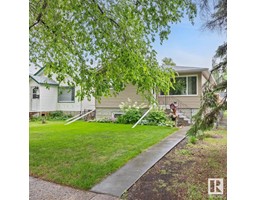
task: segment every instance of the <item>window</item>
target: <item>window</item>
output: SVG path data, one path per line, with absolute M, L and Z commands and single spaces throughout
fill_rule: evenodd
M 32 98 L 35 99 L 39 99 L 39 86 L 38 88 L 37 86 L 33 88 L 32 91 Z
M 59 87 L 58 98 L 58 102 L 74 102 L 75 100 L 75 88 L 73 87 Z
M 170 88 L 169 95 L 197 95 L 197 76 L 183 76 L 181 77 L 177 77 L 176 79 L 176 83 L 174 83 L 175 90 Z M 163 91 L 162 93 L 161 91 L 160 95 L 164 95 Z

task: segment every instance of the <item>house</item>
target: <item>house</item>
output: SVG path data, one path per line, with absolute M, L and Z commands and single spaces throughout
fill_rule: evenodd
M 139 104 L 143 103 L 150 106 L 150 103 L 140 94 L 136 93 L 137 88 L 133 85 L 127 85 L 124 91 L 120 92 L 119 95 L 115 96 L 102 97 L 100 102 L 96 100 L 92 97 L 90 102 L 86 99 L 81 102 L 75 97 L 75 93 L 80 88 L 71 88 L 66 85 L 59 84 L 54 77 L 51 79 L 43 75 L 44 68 L 40 68 L 36 73 L 29 74 L 30 100 L 30 114 L 38 113 L 39 114 L 60 110 L 66 113 L 74 115 L 78 114 L 86 110 L 91 110 L 96 109 L 96 119 L 109 118 L 115 118 L 122 114 L 123 114 L 119 107 L 122 102 L 126 102 L 128 98 L 135 102 L 135 101 Z M 201 104 L 202 90 L 204 83 L 209 79 L 214 84 L 214 80 L 210 73 L 208 68 L 189 67 L 179 66 L 174 66 L 173 69 L 179 74 L 176 78 L 176 83 L 174 84 L 175 90 L 170 89 L 168 96 L 162 93 L 156 94 L 152 91 L 152 93 L 160 106 L 170 111 L 170 104 L 176 102 L 178 106 L 179 117 L 183 118 L 189 122 L 191 121 L 191 117 L 197 112 Z
M 214 82 L 214 80 L 211 76 L 208 68 L 189 67 L 181 66 L 175 66 L 171 67 L 179 74 L 176 79 L 176 83 L 174 84 L 175 90 L 171 89 L 170 90 L 168 95 L 166 95 L 161 92 L 158 94 L 153 94 L 157 100 L 160 106 L 167 109 L 170 109 L 170 104 L 176 102 L 178 107 L 179 116 L 186 118 L 189 122 L 193 114 L 197 112 L 200 106 L 202 93 L 202 88 L 205 82 L 210 78 L 211 82 Z M 132 101 L 136 101 L 140 104 L 141 103 L 149 104 L 140 94 L 136 94 L 136 86 L 128 85 L 125 90 L 121 92 L 118 96 L 114 97 L 102 97 L 101 102 L 95 101 L 96 113 L 96 118 L 98 119 L 106 117 L 116 117 L 122 113 L 119 107 L 120 104 L 127 101 L 129 97 Z
M 75 115 L 80 113 L 86 110 L 91 110 L 95 109 L 95 100 L 92 96 L 91 101 L 85 99 L 80 102 L 76 96 L 75 97 L 76 91 L 80 88 L 76 87 L 70 87 L 64 84 L 59 84 L 54 77 L 51 79 L 45 76 L 43 72 L 44 72 L 44 68 L 41 68 L 34 73 L 32 72 L 29 76 L 29 89 L 30 93 L 29 112 L 31 116 L 35 114 L 40 115 L 54 111 L 62 111 L 67 114 Z
M 171 103 L 176 102 L 178 106 L 178 109 L 180 116 L 188 118 L 190 122 L 193 115 L 199 110 L 201 103 L 201 99 L 203 91 L 203 87 L 207 80 L 210 80 L 211 84 L 215 83 L 214 79 L 211 75 L 208 68 L 189 67 L 181 66 L 171 67 L 179 74 L 176 78 L 176 83 L 174 84 L 175 90 L 171 89 L 170 90 L 168 95 L 164 95 L 163 93 L 158 94 L 157 98 L 159 105 L 168 109 L 168 107 Z

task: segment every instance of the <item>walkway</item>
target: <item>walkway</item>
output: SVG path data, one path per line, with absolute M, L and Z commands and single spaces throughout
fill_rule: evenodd
M 29 199 L 32 200 L 117 200 L 120 198 L 113 197 L 108 195 L 98 194 L 91 192 L 80 190 L 65 186 L 60 185 L 46 181 L 31 177 L 29 179 Z
M 189 127 L 185 127 L 172 134 L 159 143 L 153 146 L 147 150 L 142 153 L 138 156 L 130 161 L 124 166 L 108 177 L 100 183 L 92 188 L 91 191 L 94 192 L 107 194 L 119 197 L 135 183 L 139 178 L 157 162 L 167 153 L 173 148 L 181 141 L 185 138 L 187 130 L 189 129 Z

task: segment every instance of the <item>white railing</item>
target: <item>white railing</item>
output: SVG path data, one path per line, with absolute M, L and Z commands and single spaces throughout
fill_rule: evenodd
M 82 115 L 77 117 L 78 118 L 75 118 L 71 121 L 70 121 L 64 125 L 67 125 L 72 123 L 85 116 L 95 111 L 95 109 L 93 110 L 88 112 Z
M 139 124 L 142 119 L 146 116 L 153 107 L 152 105 L 147 112 L 136 122 L 132 128 L 134 128 L 138 125 L 136 124 Z

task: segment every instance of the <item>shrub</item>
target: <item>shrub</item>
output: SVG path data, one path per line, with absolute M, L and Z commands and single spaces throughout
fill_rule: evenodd
M 65 120 L 71 117 L 73 115 L 67 115 L 63 113 L 65 112 L 61 111 L 52 111 L 54 112 L 50 112 L 48 117 L 46 117 L 50 120 Z
M 62 111 L 52 111 L 54 112 L 50 112 L 49 115 L 43 116 L 36 116 L 38 117 L 32 116 L 30 119 L 30 121 L 36 121 L 51 120 L 65 120 L 73 116 L 71 115 L 64 114 L 64 112 Z
M 131 108 L 129 109 L 125 112 L 126 113 L 118 117 L 117 122 L 117 123 L 130 124 L 136 123 L 141 117 L 142 115 L 142 111 L 139 109 L 135 108 Z
M 170 127 L 174 127 L 175 123 L 173 121 L 169 120 L 167 120 L 167 121 L 159 123 L 158 126 L 163 126 Z
M 190 136 L 189 138 L 189 142 L 193 144 L 196 144 L 197 140 L 198 139 L 194 136 Z
M 142 111 L 146 106 L 146 105 L 142 103 L 143 104 L 138 105 L 138 103 L 136 102 L 133 103 L 128 97 L 128 101 L 124 103 L 123 101 L 119 106 L 120 108 L 124 113 L 124 114 L 118 117 L 116 123 L 131 124 L 135 123 L 141 118 L 143 113 Z
M 147 116 L 146 115 L 146 120 L 150 123 L 156 125 L 165 123 L 167 120 L 166 114 L 165 113 L 162 109 L 156 108 L 152 110 L 151 110 Z
M 94 121 L 96 122 L 103 123 L 111 123 L 114 121 L 112 119 L 108 118 L 104 118 L 100 119 Z

